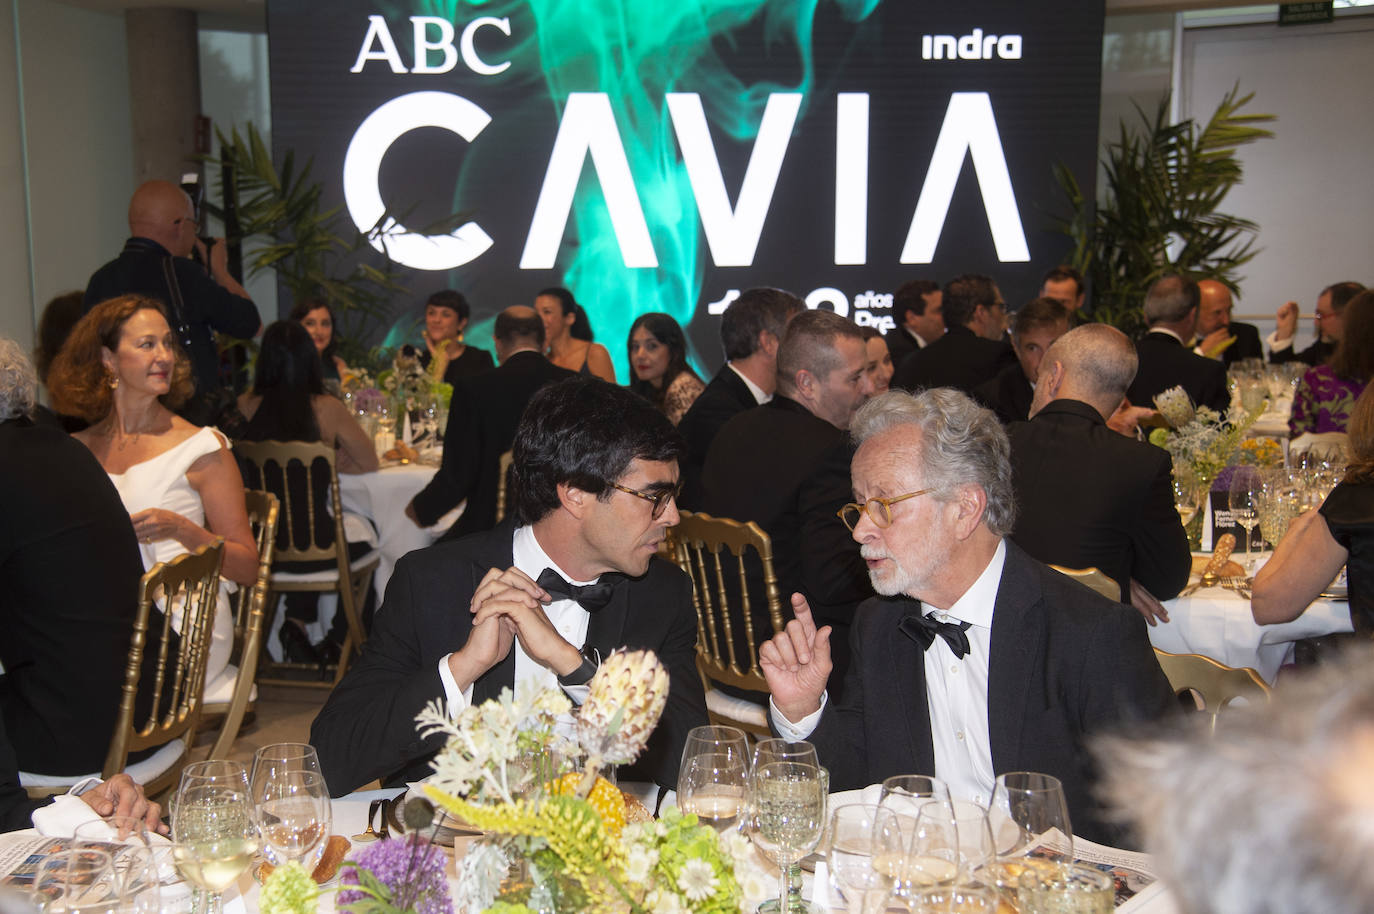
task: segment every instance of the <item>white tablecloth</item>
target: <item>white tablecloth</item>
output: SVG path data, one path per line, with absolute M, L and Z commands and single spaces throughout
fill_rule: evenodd
M 369 518 L 377 529 L 381 561 L 374 577 L 374 583 L 380 600 L 395 564 L 406 553 L 432 544 L 459 516 L 461 507 L 444 516 L 433 528 L 421 529 L 405 515 L 405 508 L 416 494 L 427 485 L 437 471 L 437 467 L 420 464 L 408 464 L 402 466 L 388 467 L 372 473 L 339 475 L 341 496 L 345 509 Z
M 1151 641 L 1155 648 L 1173 653 L 1196 653 L 1210 657 L 1228 666 L 1254 668 L 1268 683 L 1273 684 L 1281 666 L 1291 659 L 1296 641 L 1329 634 L 1352 631 L 1348 602 L 1318 600 L 1293 622 L 1262 626 L 1254 622 L 1249 602 L 1233 591 L 1218 587 L 1200 589 L 1191 595 L 1164 602 L 1171 621 L 1148 628 Z

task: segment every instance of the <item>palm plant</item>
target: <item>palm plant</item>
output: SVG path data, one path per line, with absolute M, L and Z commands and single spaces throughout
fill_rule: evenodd
M 1255 257 L 1254 235 L 1259 227 L 1251 221 L 1218 211 L 1229 190 L 1242 180 L 1242 167 L 1234 152 L 1240 146 L 1273 135 L 1257 124 L 1274 121 L 1274 115 L 1241 113 L 1254 94 L 1239 97 L 1238 85 L 1226 95 L 1208 122 L 1200 127 L 1192 118 L 1173 125 L 1168 122 L 1169 98 L 1164 98 L 1152 118 L 1137 106 L 1141 123 L 1133 129 L 1123 120 L 1118 141 L 1109 145 L 1103 163 L 1106 182 L 1104 202 L 1094 211 L 1070 169 L 1059 164 L 1055 174 L 1070 204 L 1073 215 L 1059 222 L 1059 229 L 1076 243 L 1071 262 L 1091 283 L 1093 317 L 1132 333 L 1144 326 L 1141 304 L 1148 287 L 1165 272 L 1217 279 L 1235 290 L 1239 268 Z

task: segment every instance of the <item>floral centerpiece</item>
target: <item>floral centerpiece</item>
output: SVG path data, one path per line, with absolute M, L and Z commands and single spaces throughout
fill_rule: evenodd
M 442 381 L 442 375 L 421 365 L 418 349 L 406 343 L 397 349 L 390 367 L 379 373 L 377 379 L 379 385 L 395 402 L 398 411 L 421 409 L 432 403 L 446 409 L 451 399 L 452 385 Z M 439 368 L 440 360 L 434 358 L 430 363 L 431 368 Z
M 1263 412 L 1263 406 L 1250 411 L 1233 404 L 1225 416 L 1206 406 L 1193 406 L 1188 396 L 1181 387 L 1173 387 L 1155 397 L 1155 404 L 1171 428 L 1155 428 L 1149 435 L 1150 442 L 1168 450 L 1173 460 L 1175 472 L 1189 472 L 1201 486 L 1209 487 L 1221 471 L 1236 459 L 1236 453 L 1248 430 Z

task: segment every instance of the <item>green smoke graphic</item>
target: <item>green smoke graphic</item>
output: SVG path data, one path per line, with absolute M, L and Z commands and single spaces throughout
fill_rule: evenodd
M 622 381 L 630 377 L 625 341 L 635 316 L 648 311 L 665 311 L 685 327 L 694 314 L 702 288 L 705 255 L 695 202 L 663 98 L 668 91 L 699 92 L 719 149 L 724 141 L 753 141 L 770 92 L 810 92 L 814 82 L 811 33 L 818 0 L 561 0 L 440 2 L 418 2 L 413 14 L 445 17 L 459 23 L 479 14 L 535 23 L 533 35 L 515 33 L 502 50 L 514 73 L 532 80 L 540 77 L 560 117 L 569 91 L 603 91 L 609 96 L 659 264 L 656 269 L 626 269 L 599 186 L 588 167 L 580 182 L 558 260 L 564 283 L 589 312 L 598 341 L 607 347 Z M 792 85 L 766 81 L 747 83 L 730 71 L 716 44 L 729 45 L 729 33 L 758 20 L 769 48 L 782 47 L 801 62 Z M 881 0 L 832 0 L 845 18 L 855 22 L 869 16 Z M 471 327 L 471 336 L 484 338 L 490 331 L 490 320 Z M 460 177 L 453 209 L 462 210 L 464 177 Z M 412 14 L 397 9 L 387 18 Z

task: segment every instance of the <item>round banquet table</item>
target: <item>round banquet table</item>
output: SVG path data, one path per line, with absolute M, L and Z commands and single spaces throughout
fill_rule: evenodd
M 1273 684 L 1280 668 L 1292 658 L 1295 642 L 1303 639 L 1353 631 L 1347 602 L 1320 599 L 1311 604 L 1302 615 L 1290 622 L 1261 626 L 1254 621 L 1248 601 L 1232 590 L 1217 587 L 1199 589 L 1190 595 L 1163 602 L 1171 620 L 1148 628 L 1153 647 L 1169 652 L 1202 654 L 1231 667 L 1252 667 L 1269 684 Z M 1261 566 L 1269 554 L 1260 554 L 1256 567 Z
M 462 505 L 447 514 L 430 528 L 420 528 L 405 515 L 405 509 L 413 497 L 428 484 L 437 471 L 437 466 L 419 463 L 385 467 L 375 472 L 360 474 L 343 474 L 339 475 L 341 498 L 345 509 L 368 518 L 376 528 L 381 559 L 374 577 L 374 585 L 380 601 L 396 562 L 408 552 L 430 545 L 449 528 L 461 513 Z

